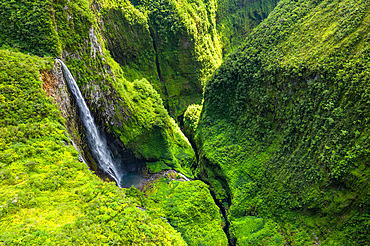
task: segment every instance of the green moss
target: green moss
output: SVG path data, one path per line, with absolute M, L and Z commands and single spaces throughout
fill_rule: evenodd
M 221 217 L 218 208 L 215 204 L 207 187 L 202 181 L 191 181 L 187 182 L 173 181 L 166 177 L 154 183 L 152 188 L 147 190 L 148 200 L 146 206 L 148 213 L 158 216 L 162 216 L 164 220 L 167 221 L 182 234 L 182 236 L 189 245 L 228 245 L 227 238 L 221 227 Z
M 223 55 L 226 56 L 230 54 L 242 44 L 250 32 L 263 20 L 264 20 L 275 7 L 280 0 L 219 0 L 217 8 L 217 29 L 221 37 L 223 49 Z
M 231 205 L 227 214 L 232 224 L 248 216 L 261 217 L 274 220 L 283 227 L 284 240 L 294 242 L 298 245 L 305 245 L 320 241 L 325 244 L 365 243 L 368 239 L 365 220 L 368 216 L 369 189 L 365 187 L 363 177 L 368 174 L 368 156 L 369 140 L 368 129 L 369 113 L 368 109 L 369 40 L 365 38 L 369 28 L 367 24 L 369 4 L 362 1 L 287 1 L 281 1 L 269 17 L 253 30 L 242 47 L 229 57 L 206 86 L 202 113 L 198 126 L 198 141 L 201 145 L 199 176 L 207 180 L 221 174 L 226 182 L 209 181 L 218 198 L 225 200 L 224 190 L 230 189 Z
M 2 118 L 0 125 L 0 224 L 0 242 L 5 245 L 41 245 L 56 244 L 60 245 L 83 244 L 94 244 L 98 241 L 103 244 L 144 245 L 186 245 L 180 235 L 169 225 L 159 218 L 151 216 L 136 207 L 138 203 L 126 196 L 125 191 L 117 187 L 112 183 L 105 183 L 90 171 L 86 165 L 78 160 L 78 155 L 73 146 L 64 144 L 69 143 L 62 118 L 56 107 L 48 97 L 42 92 L 40 70 L 50 70 L 54 61 L 11 51 L 0 49 L 0 87 L 1 92 L 0 111 Z M 16 102 L 16 107 L 11 105 Z
M 146 164 L 148 168 L 149 168 L 152 173 L 157 173 L 163 170 L 170 169 L 171 169 L 170 167 L 166 165 L 163 161 L 158 161 L 156 162 L 152 162 L 148 163 L 148 161 Z
M 202 107 L 201 105 L 193 104 L 191 105 L 189 105 L 189 106 L 184 114 L 184 132 L 189 139 L 191 139 L 191 141 L 194 141 L 197 127 L 199 120 L 200 115 L 201 113 Z
M 137 9 L 128 1 L 111 1 L 98 1 L 99 10 L 99 14 L 103 31 L 103 35 L 107 43 L 107 48 L 114 60 L 120 64 L 124 74 L 125 78 L 131 81 L 138 79 L 146 78 L 160 94 L 162 91 L 157 71 L 155 60 L 155 51 L 153 47 L 153 41 L 150 34 L 147 14 L 141 12 Z M 163 94 L 161 98 L 165 98 Z
M 237 241 L 237 245 L 285 245 L 282 235 L 278 233 L 278 225 L 274 222 L 268 220 L 266 224 L 264 220 L 265 219 L 251 216 L 246 216 L 232 221 L 230 230 L 233 237 L 238 239 Z
M 120 95 L 125 95 L 126 101 L 128 105 L 129 112 L 135 112 L 135 114 L 130 114 L 128 120 L 125 121 L 123 128 L 130 129 L 121 131 L 121 140 L 125 143 L 128 148 L 132 149 L 135 154 L 138 158 L 143 158 L 149 161 L 155 161 L 159 160 L 165 163 L 165 167 L 169 166 L 191 177 L 192 177 L 191 167 L 195 161 L 195 155 L 191 146 L 172 118 L 171 119 L 163 106 L 160 96 L 146 80 L 142 80 L 131 83 L 126 82 L 126 88 L 121 86 L 117 87 Z
M 169 111 L 170 115 L 176 118 L 182 115 L 185 111 L 188 105 L 201 102 L 203 86 L 206 79 L 220 64 L 222 59 L 221 52 L 221 47 L 216 29 L 216 1 L 205 2 L 201 0 L 193 1 L 170 1 L 166 0 L 162 1 L 132 1 L 137 8 L 144 12 L 148 13 L 148 21 L 151 31 L 151 37 L 153 40 L 157 58 L 156 62 L 158 75 L 161 83 L 161 90 L 165 100 L 165 104 Z

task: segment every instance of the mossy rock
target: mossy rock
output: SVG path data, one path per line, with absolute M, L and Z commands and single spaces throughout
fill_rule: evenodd
M 148 197 L 146 208 L 149 214 L 163 217 L 164 221 L 168 221 L 175 229 L 179 231 L 188 245 L 228 245 L 227 237 L 222 228 L 221 214 L 212 197 L 206 184 L 200 181 L 190 181 L 186 182 L 173 180 L 171 177 L 164 177 L 154 182 L 149 190 L 145 190 Z

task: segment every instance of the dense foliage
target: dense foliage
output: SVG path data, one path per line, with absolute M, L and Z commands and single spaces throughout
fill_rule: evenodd
M 100 25 L 100 17 L 99 6 L 102 6 L 101 12 L 104 14 L 120 7 L 128 20 L 138 19 L 135 21 L 140 23 L 140 18 L 146 20 L 139 11 L 134 9 L 129 2 L 103 1 L 91 5 L 86 1 L 74 2 L 55 2 L 55 6 L 59 9 L 55 17 L 62 46 L 64 50 L 62 54 L 68 66 L 78 83 L 97 122 L 109 132 L 119 137 L 127 148 L 134 152 L 136 157 L 150 162 L 160 161 L 166 163 L 166 167 L 172 167 L 191 176 L 189 168 L 195 160 L 194 152 L 187 140 L 165 110 L 161 99 L 151 85 L 143 80 L 137 80 L 132 83 L 127 80 L 125 70 L 111 58 L 109 51 L 105 48 L 110 43 L 102 35 L 105 26 Z
M 234 51 L 238 46 L 242 44 L 245 39 L 255 26 L 256 27 L 263 19 L 265 19 L 277 4 L 278 0 L 218 0 L 217 13 L 217 29 L 221 38 L 223 51 L 223 55 L 227 55 Z
M 0 124 L 0 199 L 0 243 L 6 245 L 47 245 L 56 244 L 61 245 L 106 243 L 112 245 L 118 244 L 131 245 L 186 245 L 179 234 L 169 225 L 159 218 L 151 216 L 136 207 L 139 203 L 125 195 L 125 190 L 120 190 L 112 183 L 105 183 L 92 173 L 85 164 L 78 160 L 78 154 L 70 143 L 64 125 L 64 121 L 56 107 L 42 90 L 40 70 L 50 70 L 53 63 L 51 59 L 44 59 L 2 49 L 0 53 L 0 89 L 1 93 L 0 110 L 2 120 Z
M 157 181 L 152 184 L 151 188 L 146 191 L 147 198 L 146 207 L 148 213 L 156 216 L 160 216 L 166 220 L 177 230 L 181 233 L 185 241 L 190 245 L 207 245 L 211 246 L 216 245 L 228 245 L 226 236 L 221 226 L 221 216 L 219 210 L 210 194 L 209 190 L 206 184 L 200 181 L 191 181 L 187 182 L 172 180 L 171 179 L 176 178 L 176 174 L 172 174 Z
M 17 1 L 1 1 L 0 6 L 0 46 L 5 45 L 38 55 L 50 54 L 56 54 L 60 52 L 60 47 L 58 41 L 58 37 L 56 36 L 55 25 L 51 16 L 55 13 L 51 1 L 37 0 L 19 0 Z
M 161 95 L 165 105 L 171 115 L 176 118 L 183 114 L 189 104 L 201 101 L 204 81 L 221 63 L 221 46 L 216 29 L 215 17 L 216 1 L 204 2 L 203 0 L 189 1 L 160 0 L 156 1 L 133 1 L 134 7 L 127 1 L 101 1 L 101 12 L 105 30 L 104 35 L 108 42 L 108 48 L 112 54 L 113 58 L 121 65 L 128 78 L 138 79 L 145 77 Z
M 254 29 L 242 47 L 229 57 L 206 86 L 202 115 L 198 127 L 198 142 L 201 146 L 201 162 L 198 175 L 210 182 L 219 199 L 224 202 L 231 225 L 231 232 L 239 239 L 235 242 L 240 245 L 249 244 L 240 239 L 249 237 L 254 233 L 244 229 L 249 223 L 243 223 L 249 216 L 271 218 L 278 222 L 285 240 L 295 245 L 305 245 L 315 243 L 330 245 L 366 244 L 369 240 L 369 166 L 369 66 L 369 3 L 365 1 L 302 1 L 285 0 L 280 2 L 267 19 Z
M 189 141 L 194 142 L 195 138 L 195 136 L 200 115 L 202 110 L 202 106 L 197 104 L 192 104 L 191 106 L 190 104 L 184 114 L 184 118 L 183 120 L 184 124 L 183 128 L 184 134 L 188 137 Z
M 164 245 L 228 245 L 261 245 L 365 245 L 370 241 L 369 212 L 369 149 L 370 11 L 370 1 L 352 0 L 279 0 L 191 0 L 46 0 L 6 0 L 0 2 L 0 225 L 0 244 L 11 245 L 53 244 Z M 75 78 L 100 128 L 123 141 L 121 147 L 129 150 L 153 172 L 173 168 L 191 178 L 195 174 L 207 184 L 200 181 L 186 182 L 174 174 L 153 182 L 145 191 L 145 196 L 135 188 L 121 189 L 96 177 L 78 158 L 78 154 L 71 145 L 67 132 L 79 130 L 70 128 L 56 107 L 43 91 L 41 74 L 52 76 L 53 59 L 40 57 L 57 56 L 64 60 Z M 189 142 L 169 114 L 181 122 L 183 113 L 184 131 L 200 153 L 199 164 Z M 224 56 L 228 56 L 226 62 L 213 74 Z

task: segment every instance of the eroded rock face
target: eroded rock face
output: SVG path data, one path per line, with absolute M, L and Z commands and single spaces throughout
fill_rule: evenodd
M 67 130 L 69 137 L 73 142 L 69 143 L 71 145 L 78 148 L 78 150 L 82 156 L 79 157 L 80 160 L 86 160 L 91 168 L 95 170 L 97 169 L 96 165 L 90 154 L 86 143 L 83 139 L 84 132 L 78 116 L 77 108 L 73 98 L 70 94 L 66 83 L 64 79 L 62 71 L 59 63 L 56 63 L 51 71 L 42 71 L 42 87 L 46 94 L 53 99 L 54 104 L 56 104 L 60 110 L 61 114 L 66 121 Z
M 91 107 L 93 112 L 95 113 L 96 119 L 102 126 L 107 126 L 122 127 L 124 120 L 128 120 L 129 116 L 129 112 L 124 105 L 123 99 L 119 96 L 117 92 L 113 87 L 108 84 L 105 84 L 105 88 L 102 88 L 101 84 L 95 81 L 91 81 L 91 82 L 83 86 L 82 90 L 86 98 L 88 98 L 88 103 Z
M 103 51 L 101 46 L 97 39 L 96 35 L 95 34 L 93 26 L 92 25 L 89 31 L 89 34 L 91 46 L 91 57 L 95 59 L 98 52 L 102 57 L 103 55 Z
M 77 111 L 75 107 L 73 100 L 71 100 L 66 83 L 65 83 L 60 65 L 56 62 L 55 65 L 51 71 L 42 71 L 42 79 L 43 83 L 42 86 L 47 95 L 53 98 L 54 103 L 56 104 L 61 112 L 62 116 L 67 120 L 67 127 L 69 131 L 69 134 L 71 134 L 76 142 L 80 142 L 78 136 L 74 136 L 74 132 L 78 129 L 76 120 L 78 119 Z

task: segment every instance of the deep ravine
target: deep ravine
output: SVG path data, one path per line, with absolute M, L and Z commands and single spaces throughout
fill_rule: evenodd
M 132 174 L 126 172 L 123 164 L 115 160 L 107 143 L 107 140 L 104 134 L 100 132 L 88 107 L 72 75 L 62 60 L 56 59 L 61 64 L 64 76 L 70 90 L 74 98 L 75 98 L 79 113 L 79 116 L 84 127 L 87 141 L 90 152 L 100 168 L 115 181 L 118 187 L 122 188 L 122 179 L 129 179 L 124 183 L 131 182 L 130 179 L 137 179 L 137 177 L 132 176 Z M 214 192 L 210 191 L 215 204 L 219 207 L 220 212 L 225 222 L 223 230 L 227 237 L 229 246 L 234 246 L 236 242 L 231 239 L 229 231 L 230 224 L 227 218 L 227 214 L 225 209 L 222 205 L 216 198 Z M 157 51 L 156 53 L 156 61 L 159 79 L 163 82 L 160 71 Z M 193 149 L 196 154 L 197 164 L 199 161 L 198 151 L 194 142 L 191 142 Z M 155 42 L 153 36 L 153 44 L 156 50 Z M 207 181 L 200 178 L 199 179 L 207 184 Z M 168 101 L 166 101 L 167 109 L 168 111 Z M 165 89 L 166 96 L 168 96 L 166 91 Z
M 163 78 L 161 72 L 159 58 L 156 42 L 154 31 L 151 27 L 149 27 L 150 35 L 152 39 L 153 43 L 153 47 L 155 52 L 156 60 L 156 66 L 158 77 L 163 88 L 163 92 L 165 97 L 164 101 L 164 105 L 167 111 L 169 112 L 169 104 L 168 99 L 169 97 L 166 85 L 166 83 Z

